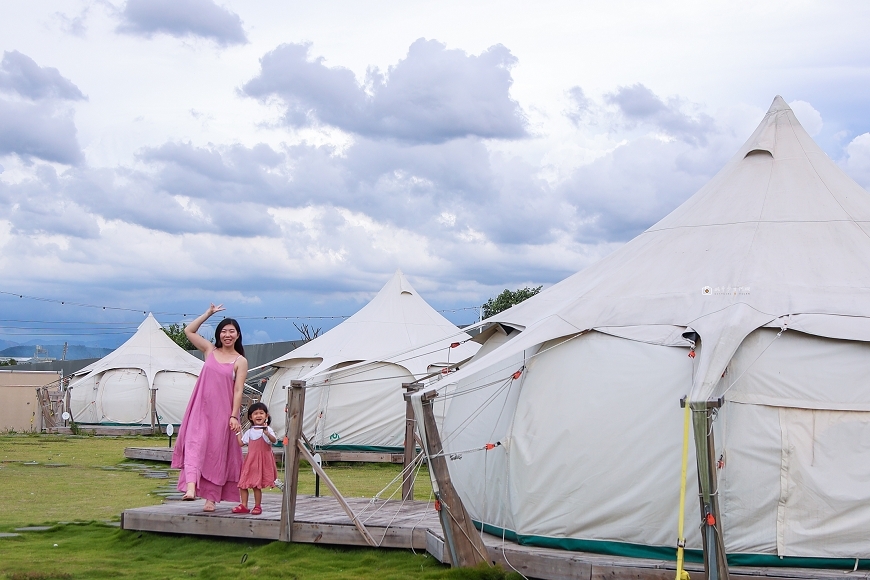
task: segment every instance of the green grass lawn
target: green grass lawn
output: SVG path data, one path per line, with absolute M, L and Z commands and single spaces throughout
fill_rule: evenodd
M 15 580 L 114 578 L 206 578 L 213 579 L 278 578 L 493 578 L 506 578 L 502 570 L 451 570 L 427 555 L 400 550 L 378 550 L 160 534 L 121 530 L 107 522 L 117 522 L 123 509 L 161 503 L 174 486 L 178 472 L 170 469 L 168 479 L 149 479 L 141 474 L 151 471 L 167 470 L 166 464 L 123 460 L 123 448 L 130 446 L 157 446 L 166 440 L 143 437 L 85 437 L 50 435 L 0 435 L 0 532 L 12 532 L 19 527 L 52 524 L 51 530 L 22 532 L 16 537 L 0 537 L 0 578 Z M 401 466 L 385 464 L 338 464 L 325 467 L 341 492 L 346 496 L 372 497 L 400 472 Z M 415 498 L 426 500 L 432 491 L 427 472 L 422 470 L 416 482 Z M 314 493 L 314 478 L 310 468 L 302 464 L 299 493 Z M 390 496 L 392 487 L 382 497 Z

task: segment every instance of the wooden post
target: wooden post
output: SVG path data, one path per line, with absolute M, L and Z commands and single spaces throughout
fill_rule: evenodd
M 70 407 L 71 391 L 67 386 L 65 393 L 65 407 L 64 411 L 69 413 L 72 418 L 71 405 Z M 68 421 L 64 421 L 64 427 L 68 426 Z
M 439 516 L 451 556 L 452 565 L 460 567 L 473 567 L 482 562 L 488 562 L 487 551 L 485 546 L 451 481 L 446 458 L 443 454 L 443 447 L 431 403 L 438 393 L 433 391 L 422 395 L 422 420 L 425 433 L 426 450 L 430 468 L 436 481 L 437 490 L 435 496 L 440 507 Z
M 286 412 L 286 432 L 283 440 L 284 448 L 284 485 L 279 533 L 279 541 L 292 542 L 292 530 L 295 514 L 299 469 L 299 452 L 296 443 L 302 436 L 302 429 L 304 414 L 305 390 L 305 382 L 293 380 L 287 389 L 288 393 Z
M 150 393 L 151 417 L 151 434 L 153 435 L 157 434 L 157 421 L 156 398 L 156 393 L 158 389 L 152 388 Z
M 724 545 L 721 517 L 718 500 L 718 486 L 717 463 L 715 455 L 715 445 L 712 426 L 712 412 L 722 406 L 722 399 L 698 403 L 689 403 L 692 409 L 696 450 L 696 459 L 700 492 L 701 526 L 705 574 L 706 580 L 729 580 L 729 572 Z
M 404 475 L 402 483 L 402 496 L 403 500 L 413 500 L 414 492 L 414 476 L 411 465 L 416 454 L 416 439 L 415 434 L 416 426 L 416 422 L 410 400 L 410 394 L 423 388 L 419 383 L 403 383 L 402 386 L 405 390 L 406 411 L 405 428 L 404 446 L 403 469 Z

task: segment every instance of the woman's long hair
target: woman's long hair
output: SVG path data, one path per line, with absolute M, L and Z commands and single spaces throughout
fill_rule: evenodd
M 235 351 L 241 355 L 246 356 L 242 342 L 242 333 L 239 324 L 235 319 L 229 318 L 224 318 L 217 326 L 215 332 L 215 344 L 219 349 L 221 344 L 220 337 L 220 333 L 224 327 L 230 324 L 237 330 L 238 337 L 233 346 Z

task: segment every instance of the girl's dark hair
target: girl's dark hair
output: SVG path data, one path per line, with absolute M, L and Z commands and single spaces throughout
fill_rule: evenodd
M 238 333 L 238 338 L 234 344 L 234 348 L 236 352 L 243 356 L 245 356 L 244 348 L 242 344 L 242 333 L 239 324 L 235 319 L 229 318 L 224 318 L 217 326 L 215 332 L 215 344 L 218 349 L 221 345 L 220 338 L 220 333 L 224 327 L 230 324 L 234 326 Z
M 265 412 L 267 416 L 266 424 L 269 425 L 271 424 L 271 417 L 267 407 L 264 403 L 260 402 L 256 402 L 249 406 L 247 412 L 248 420 L 252 423 L 252 415 L 254 411 L 261 410 Z

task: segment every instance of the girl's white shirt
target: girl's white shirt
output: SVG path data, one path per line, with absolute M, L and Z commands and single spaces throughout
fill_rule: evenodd
M 274 432 L 271 427 L 267 426 L 266 425 L 266 429 L 259 429 L 251 428 L 246 431 L 245 432 L 242 437 L 242 444 L 248 444 L 251 442 L 264 437 L 264 432 L 267 431 L 273 437 L 277 438 Z

